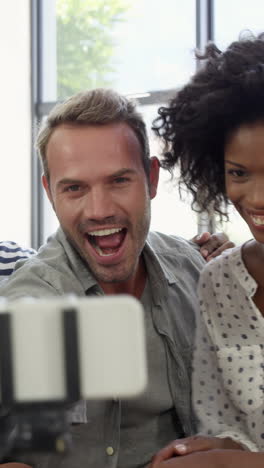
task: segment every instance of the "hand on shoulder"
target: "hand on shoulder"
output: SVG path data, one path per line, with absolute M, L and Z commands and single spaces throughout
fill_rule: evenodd
M 208 263 L 212 258 L 219 256 L 222 252 L 235 246 L 233 242 L 229 240 L 228 236 L 223 232 L 215 233 L 211 234 L 210 232 L 205 232 L 199 235 L 198 235 L 191 239 L 191 241 L 197 244 L 200 248 L 200 253 Z

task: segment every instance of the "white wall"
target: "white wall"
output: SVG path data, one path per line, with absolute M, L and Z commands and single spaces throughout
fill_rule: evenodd
M 0 197 L 1 203 L 0 240 L 14 240 L 26 246 L 30 245 L 30 171 L 31 133 L 30 110 L 30 0 L 0 0 L 0 89 L 1 97 L 0 124 Z

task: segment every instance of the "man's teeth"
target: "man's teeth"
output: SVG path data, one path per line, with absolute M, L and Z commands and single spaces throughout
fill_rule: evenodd
M 252 216 L 252 221 L 253 219 L 254 224 L 259 225 L 264 225 L 264 216 Z
M 95 249 L 100 256 L 110 256 L 114 254 L 117 250 L 117 248 L 115 248 L 107 247 L 102 249 L 97 243 L 96 237 L 107 236 L 112 235 L 118 233 L 123 230 L 121 229 L 123 228 L 112 228 L 108 229 L 100 229 L 90 232 L 89 233 L 90 240 L 91 244 Z
M 114 228 L 110 229 L 103 229 L 90 232 L 89 233 L 90 236 L 104 236 L 113 234 L 121 231 L 123 229 L 121 228 Z

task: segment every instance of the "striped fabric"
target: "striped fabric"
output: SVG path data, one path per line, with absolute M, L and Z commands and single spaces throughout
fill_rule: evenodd
M 13 271 L 16 261 L 22 258 L 27 258 L 36 253 L 33 249 L 27 249 L 23 248 L 16 243 L 12 241 L 5 241 L 0 243 L 0 277 L 9 276 Z

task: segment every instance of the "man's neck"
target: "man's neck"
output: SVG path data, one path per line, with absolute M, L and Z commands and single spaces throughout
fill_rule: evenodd
M 126 294 L 131 295 L 139 299 L 141 296 L 145 287 L 147 275 L 145 264 L 143 259 L 141 256 L 137 269 L 136 273 L 131 276 L 130 278 L 123 282 L 115 283 L 99 283 L 101 287 L 106 295 L 122 294 Z

